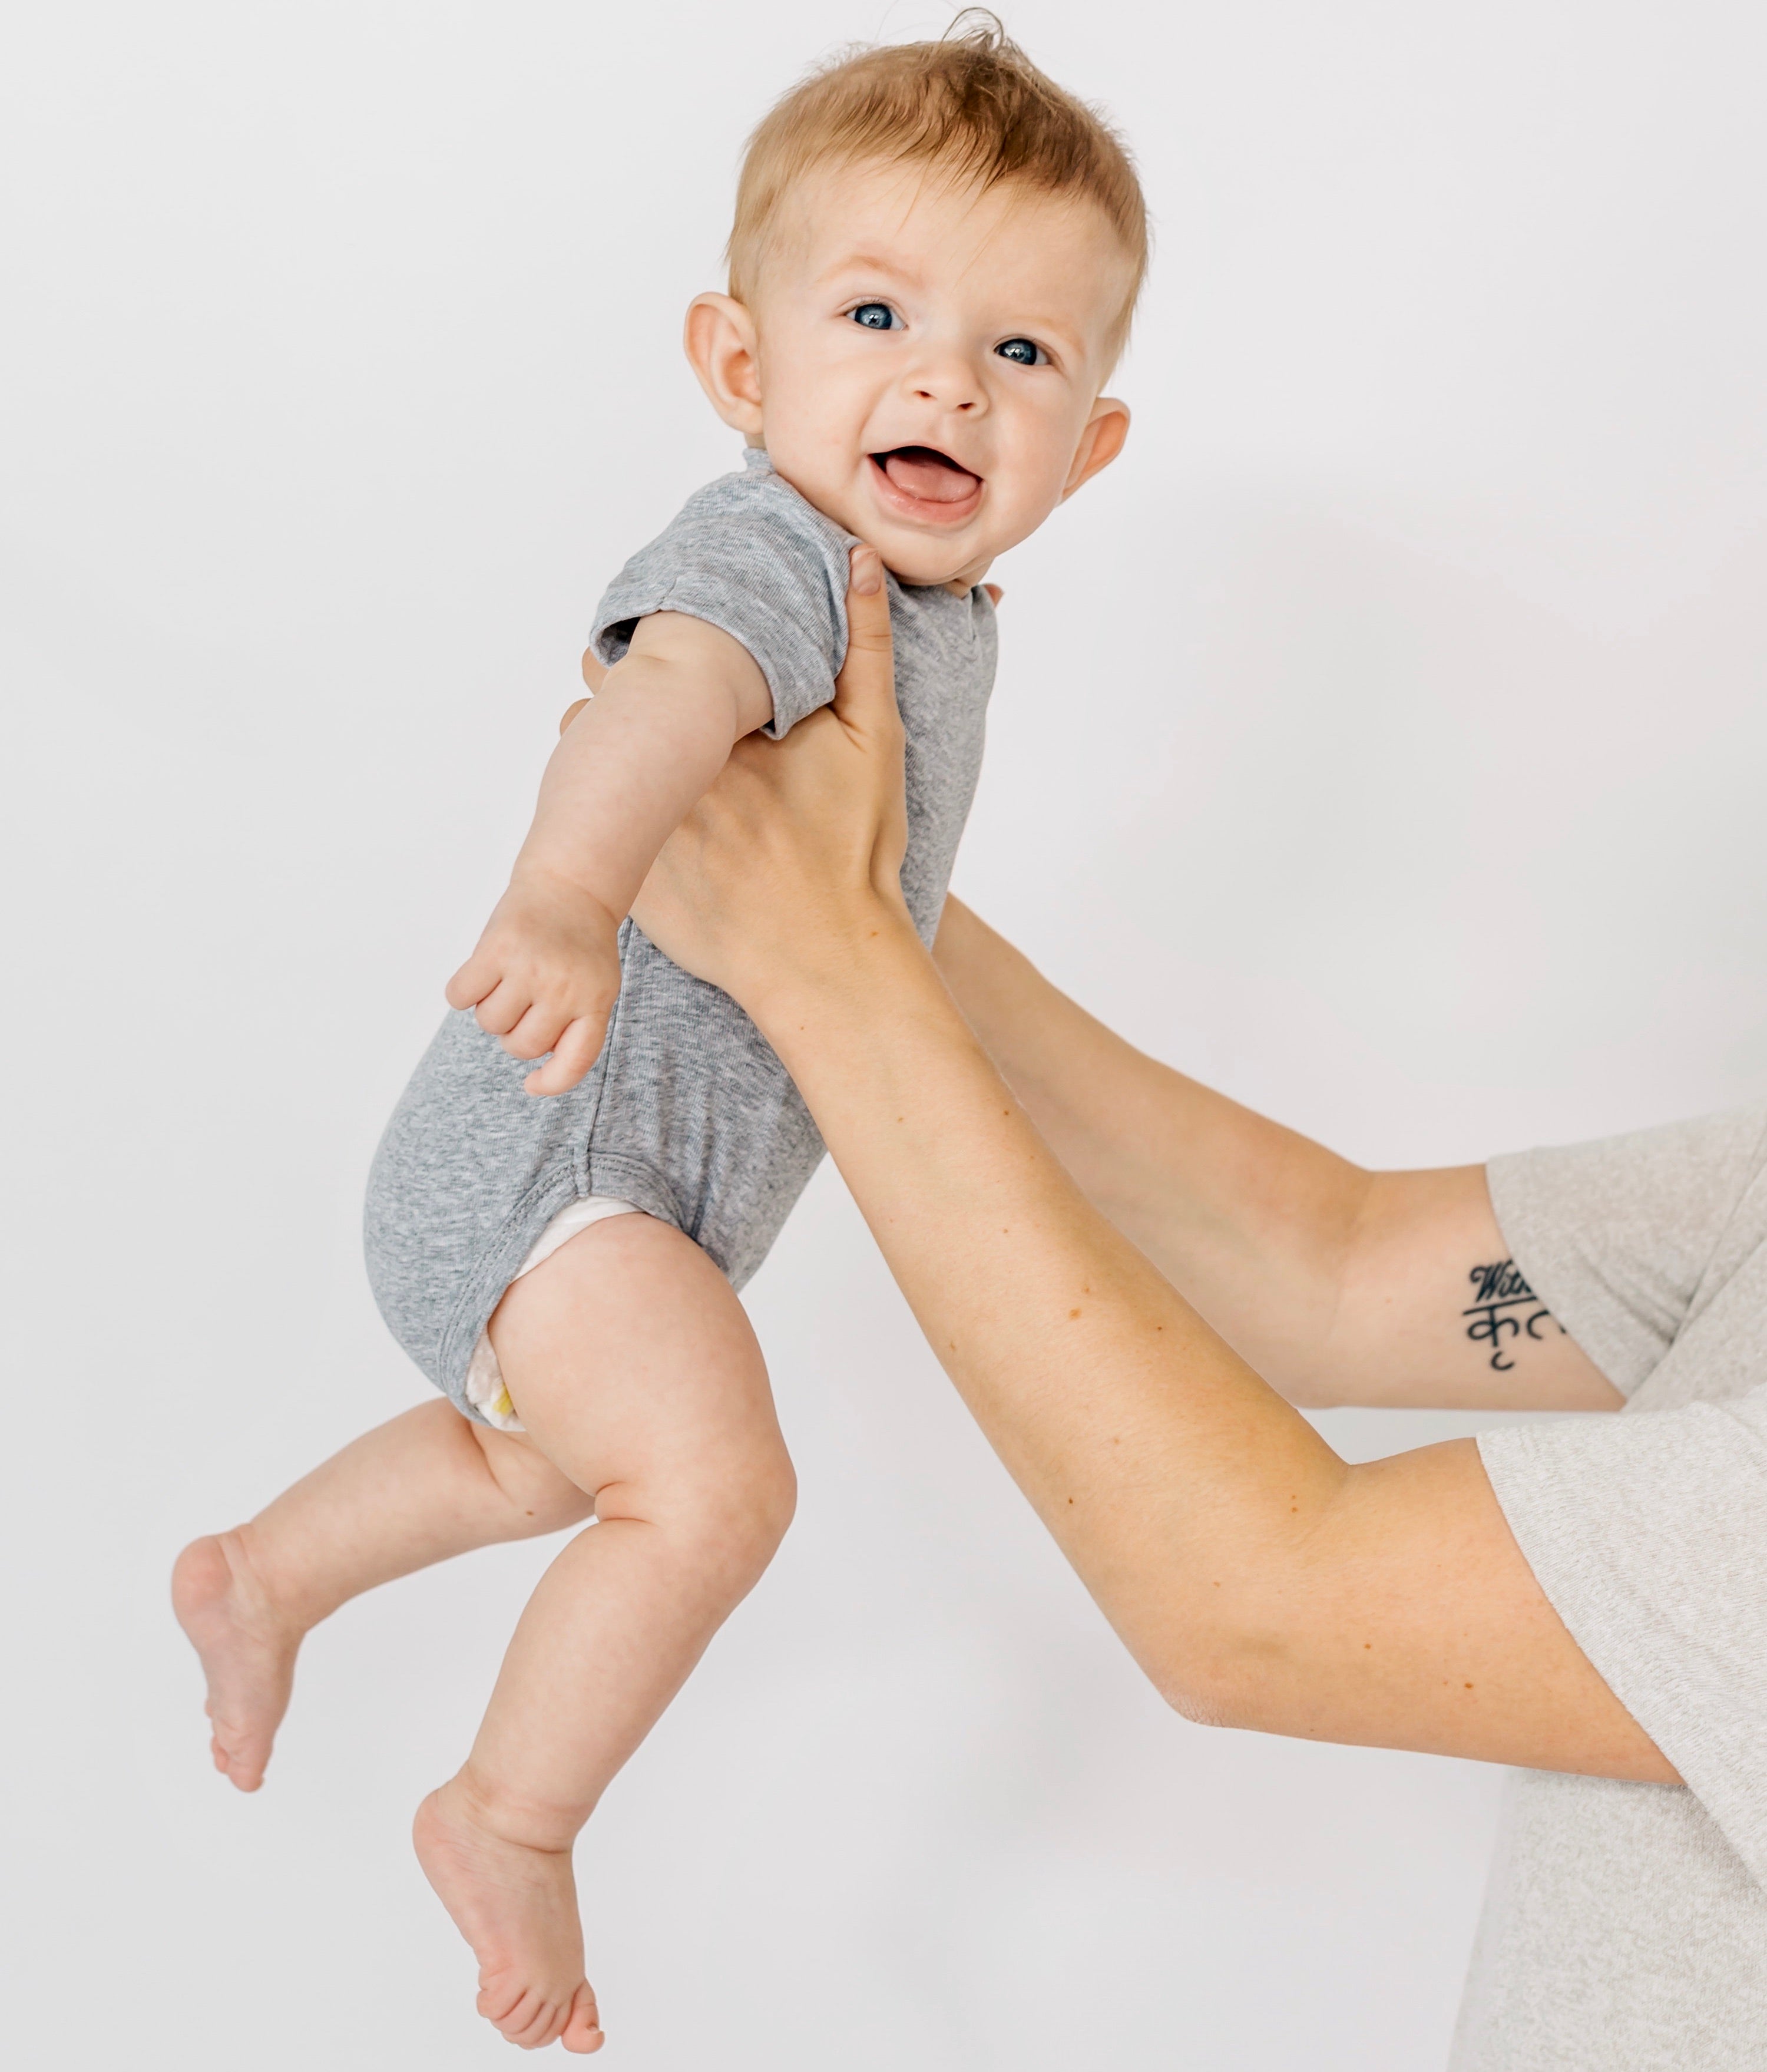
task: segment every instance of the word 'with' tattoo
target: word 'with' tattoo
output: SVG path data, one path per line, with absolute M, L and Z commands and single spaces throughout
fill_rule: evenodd
M 1468 1321 L 1465 1335 L 1475 1343 L 1490 1346 L 1490 1367 L 1498 1371 L 1510 1371 L 1516 1363 L 1506 1352 L 1506 1334 L 1511 1346 L 1523 1335 L 1539 1342 L 1545 1324 L 1562 1336 L 1564 1330 L 1510 1258 L 1472 1268 L 1469 1277 L 1474 1292 L 1475 1301 L 1461 1313 Z

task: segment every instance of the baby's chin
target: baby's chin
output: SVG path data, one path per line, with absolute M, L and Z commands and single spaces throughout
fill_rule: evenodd
M 969 588 L 980 580 L 987 564 L 954 565 L 949 564 L 935 565 L 920 559 L 906 563 L 886 551 L 882 556 L 886 569 L 903 586 L 923 588 L 946 587 L 960 583 Z
M 992 512 L 946 531 L 891 522 L 891 515 L 873 508 L 855 513 L 860 522 L 846 521 L 850 528 L 877 548 L 886 567 L 901 584 L 926 588 L 960 583 L 972 586 L 980 581 L 1001 547 L 997 536 L 998 527 L 988 522 Z
M 906 540 L 875 536 L 881 528 L 874 528 L 872 544 L 876 545 L 887 569 L 902 585 L 914 587 L 935 587 L 958 583 L 971 587 L 983 579 L 997 550 L 984 543 L 910 537 Z

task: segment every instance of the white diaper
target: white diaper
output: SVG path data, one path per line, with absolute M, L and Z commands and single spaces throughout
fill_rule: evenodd
M 549 1223 L 512 1278 L 517 1281 L 541 1264 L 577 1232 L 608 1218 L 638 1211 L 635 1204 L 613 1197 L 590 1196 L 574 1199 Z M 505 1386 L 487 1331 L 483 1331 L 473 1353 L 464 1382 L 467 1400 L 486 1421 L 499 1429 L 519 1432 L 524 1429 Z

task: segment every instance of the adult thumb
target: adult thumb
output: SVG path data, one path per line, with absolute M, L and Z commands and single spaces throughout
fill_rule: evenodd
M 847 606 L 849 636 L 846 658 L 836 684 L 835 708 L 838 716 L 849 726 L 867 730 L 898 723 L 889 598 L 881 559 L 875 549 L 861 544 L 852 550 Z

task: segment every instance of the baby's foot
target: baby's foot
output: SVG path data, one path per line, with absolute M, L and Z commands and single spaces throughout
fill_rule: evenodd
M 415 1818 L 413 1839 L 421 1866 L 479 1962 L 478 2009 L 508 2041 L 533 2049 L 561 2040 L 567 2050 L 587 2054 L 603 2043 L 594 1996 L 585 1977 L 581 1934 L 569 1852 L 544 1850 L 506 1839 L 494 1830 L 456 1778 L 425 1800 Z
M 183 1550 L 175 1567 L 172 1586 L 175 1614 L 199 1655 L 208 1682 L 207 1713 L 212 1722 L 212 1748 L 216 1767 L 242 1791 L 255 1791 L 261 1783 L 274 1734 L 289 1703 L 294 1661 L 302 1634 L 277 1615 L 267 1592 L 254 1575 L 242 1540 L 237 1531 L 198 1540 Z

